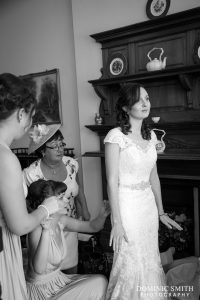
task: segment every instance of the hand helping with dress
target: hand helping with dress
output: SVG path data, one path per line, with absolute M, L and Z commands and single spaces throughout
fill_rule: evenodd
M 52 218 L 47 218 L 41 222 L 42 229 L 45 230 L 49 230 L 51 228 L 51 224 Z
M 160 215 L 159 214 L 160 221 L 170 229 L 174 228 L 173 227 L 178 230 L 180 231 L 184 229 L 176 222 L 167 215 L 169 214 L 164 213 Z
M 91 221 L 92 225 L 95 229 L 95 231 L 97 231 L 101 230 L 104 226 L 105 221 L 107 217 L 110 213 L 110 206 L 108 202 L 109 201 L 104 201 L 104 202 L 100 209 L 99 213 L 97 217 Z
M 117 223 L 114 223 L 112 226 L 112 230 L 111 230 L 109 246 L 113 246 L 113 250 L 118 253 L 120 250 L 123 238 L 126 242 L 128 242 L 128 238 L 126 234 L 122 225 Z
M 111 211 L 110 206 L 108 201 L 104 201 L 102 206 L 101 207 L 97 218 L 101 219 L 103 223 L 103 226 L 105 221 L 105 220 L 110 213 Z

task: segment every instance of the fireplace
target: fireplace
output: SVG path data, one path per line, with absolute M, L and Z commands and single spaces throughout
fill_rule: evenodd
M 190 243 L 189 248 L 186 252 L 185 256 L 194 255 L 199 256 L 200 243 L 199 240 L 200 233 L 199 214 L 200 216 L 199 198 L 200 178 L 197 173 L 199 172 L 200 162 L 199 158 L 195 157 L 195 155 L 170 155 L 172 156 L 166 154 L 165 156 L 158 157 L 158 169 L 159 175 L 161 182 L 163 201 L 164 206 L 166 211 L 178 211 L 177 215 L 185 214 L 184 218 L 191 220 L 190 228 L 190 232 L 187 233 L 191 235 L 190 238 Z
M 159 237 L 160 251 L 162 252 L 171 246 L 176 247 L 175 258 L 181 258 L 194 255 L 199 257 L 200 253 L 200 230 L 199 217 L 200 213 L 199 200 L 200 176 L 191 175 L 188 171 L 187 165 L 194 165 L 197 170 L 200 170 L 200 159 L 197 160 L 192 157 L 178 156 L 163 154 L 158 156 L 158 171 L 161 183 L 164 210 L 183 227 L 183 231 L 179 232 L 176 230 L 170 230 L 165 226 L 161 224 L 159 232 Z M 109 240 L 111 227 L 110 218 L 108 217 L 103 230 L 101 231 L 100 238 L 100 242 L 105 252 L 112 252 L 112 248 L 108 246 L 109 244 Z M 102 173 L 104 192 L 104 199 L 107 199 L 106 187 L 104 186 L 105 182 L 105 171 L 104 158 L 101 156 L 103 175 Z M 179 172 L 176 166 L 180 165 Z M 166 233 L 167 237 L 164 237 Z

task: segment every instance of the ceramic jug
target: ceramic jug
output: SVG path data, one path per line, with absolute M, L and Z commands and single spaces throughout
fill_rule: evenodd
M 167 133 L 163 130 L 161 129 L 154 128 L 153 131 L 159 131 L 163 133 L 161 137 L 161 140 L 158 140 L 156 144 L 156 147 L 157 153 L 163 153 L 166 147 L 165 142 L 164 143 L 163 139 L 166 134 Z
M 163 48 L 154 48 L 150 50 L 147 55 L 149 59 L 149 61 L 146 66 L 148 72 L 149 71 L 155 71 L 165 69 L 166 65 L 166 61 L 167 57 L 166 57 L 162 60 L 161 58 L 164 52 Z M 153 61 L 150 56 L 150 54 L 155 50 L 161 50 L 161 52 L 159 58 L 158 60 L 158 58 L 154 58 Z

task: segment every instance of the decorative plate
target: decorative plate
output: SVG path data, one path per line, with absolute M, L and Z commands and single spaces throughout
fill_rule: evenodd
M 162 17 L 166 15 L 169 9 L 170 5 L 170 0 L 148 0 L 146 7 L 146 12 L 147 16 L 151 19 L 154 19 Z
M 107 67 L 107 71 L 109 76 L 115 76 L 124 75 L 127 70 L 127 60 L 125 56 L 123 54 L 119 53 L 114 53 L 116 54 L 113 54 L 109 57 Z
M 194 63 L 199 64 L 200 64 L 200 35 L 199 35 L 197 40 L 195 42 L 193 50 L 193 57 Z

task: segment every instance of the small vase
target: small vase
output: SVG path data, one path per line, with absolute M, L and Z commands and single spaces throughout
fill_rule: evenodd
M 163 153 L 166 147 L 165 142 L 164 143 L 163 139 L 166 134 L 166 133 L 165 131 L 160 129 L 154 128 L 153 131 L 159 131 L 163 133 L 161 137 L 161 140 L 158 140 L 157 144 L 156 142 L 156 147 L 157 153 Z
M 99 113 L 96 113 L 95 116 L 95 124 L 97 125 L 101 125 L 103 122 L 103 120 Z

